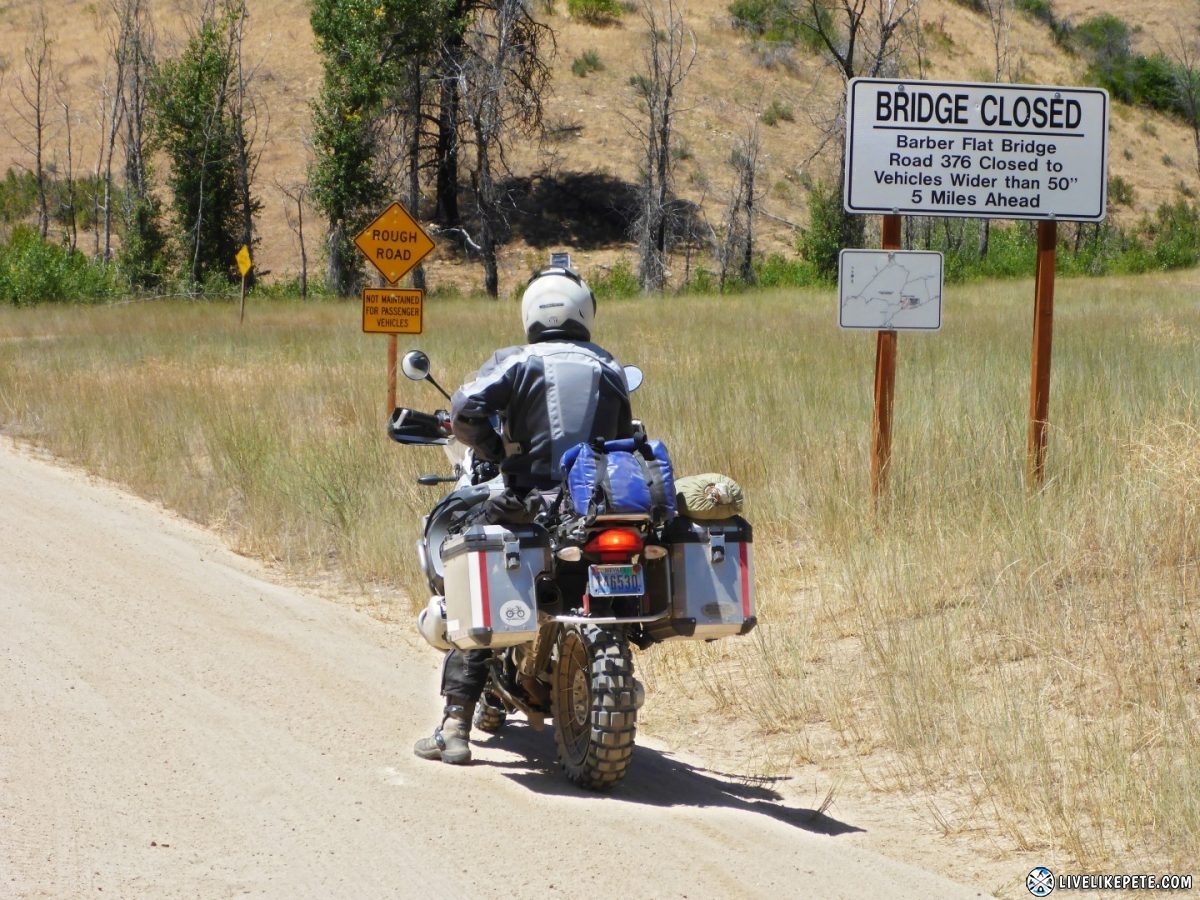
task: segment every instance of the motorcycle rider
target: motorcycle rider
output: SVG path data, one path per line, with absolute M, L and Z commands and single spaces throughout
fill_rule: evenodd
M 590 341 L 597 306 L 593 292 L 578 274 L 566 266 L 552 266 L 533 274 L 522 296 L 521 315 L 528 343 L 499 350 L 451 398 L 451 417 L 454 436 L 473 449 L 477 458 L 499 463 L 506 490 L 488 500 L 478 515 L 489 523 L 530 523 L 544 504 L 543 492 L 556 491 L 561 485 L 559 462 L 563 453 L 575 444 L 598 437 L 608 440 L 634 435 L 628 388 L 623 368 L 608 351 Z M 490 650 L 449 650 L 444 659 L 440 686 L 445 702 L 442 720 L 431 736 L 417 741 L 413 751 L 418 757 L 460 765 L 470 761 L 469 733 L 475 708 L 486 682 Z M 502 436 L 492 422 L 497 415 L 503 426 Z

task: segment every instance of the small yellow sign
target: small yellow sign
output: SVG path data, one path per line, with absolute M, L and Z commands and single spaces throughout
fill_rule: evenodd
M 236 260 L 241 277 L 245 278 L 251 269 L 252 262 L 249 250 L 247 246 L 243 245 L 236 256 Z
M 363 331 L 369 333 L 410 334 L 421 334 L 424 291 L 415 289 L 365 288 L 362 295 L 363 307 Z
M 434 243 L 399 203 L 395 202 L 354 238 L 354 242 L 370 263 L 375 266 L 389 283 L 396 283 L 434 249 Z

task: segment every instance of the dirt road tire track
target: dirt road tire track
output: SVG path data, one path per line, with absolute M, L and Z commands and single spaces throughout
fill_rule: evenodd
M 727 782 L 640 740 L 630 775 L 611 795 L 593 795 L 570 786 L 554 768 L 552 738 L 514 721 L 494 738 L 476 732 L 476 763 L 461 769 L 415 759 L 409 747 L 431 724 L 438 659 L 405 628 L 389 627 L 340 605 L 273 583 L 267 570 L 226 550 L 213 535 L 131 496 L 0 440 L 0 898 L 312 898 L 501 897 L 749 898 L 812 897 L 966 898 L 982 892 L 878 855 L 839 836 L 855 831 L 854 824 L 816 818 L 766 790 Z M 540 837 L 529 823 L 548 823 Z

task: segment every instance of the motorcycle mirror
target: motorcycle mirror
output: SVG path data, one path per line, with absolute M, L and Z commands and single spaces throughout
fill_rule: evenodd
M 401 366 L 403 373 L 408 379 L 416 381 L 424 380 L 430 376 L 430 360 L 424 352 L 419 350 L 411 350 L 402 357 Z
M 430 360 L 424 352 L 419 350 L 413 350 L 406 353 L 401 360 L 401 369 L 406 377 L 415 381 L 428 381 L 445 397 L 449 400 L 452 396 L 430 375 Z
M 626 365 L 624 368 L 628 389 L 631 392 L 637 390 L 642 384 L 644 380 L 644 375 L 642 370 L 637 365 Z

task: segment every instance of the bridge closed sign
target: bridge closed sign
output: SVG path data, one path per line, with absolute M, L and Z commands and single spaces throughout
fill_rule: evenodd
M 848 86 L 847 139 L 844 204 L 846 212 L 991 218 L 1099 221 L 1106 217 L 1108 93 L 1100 89 L 872 79 L 853 79 Z

